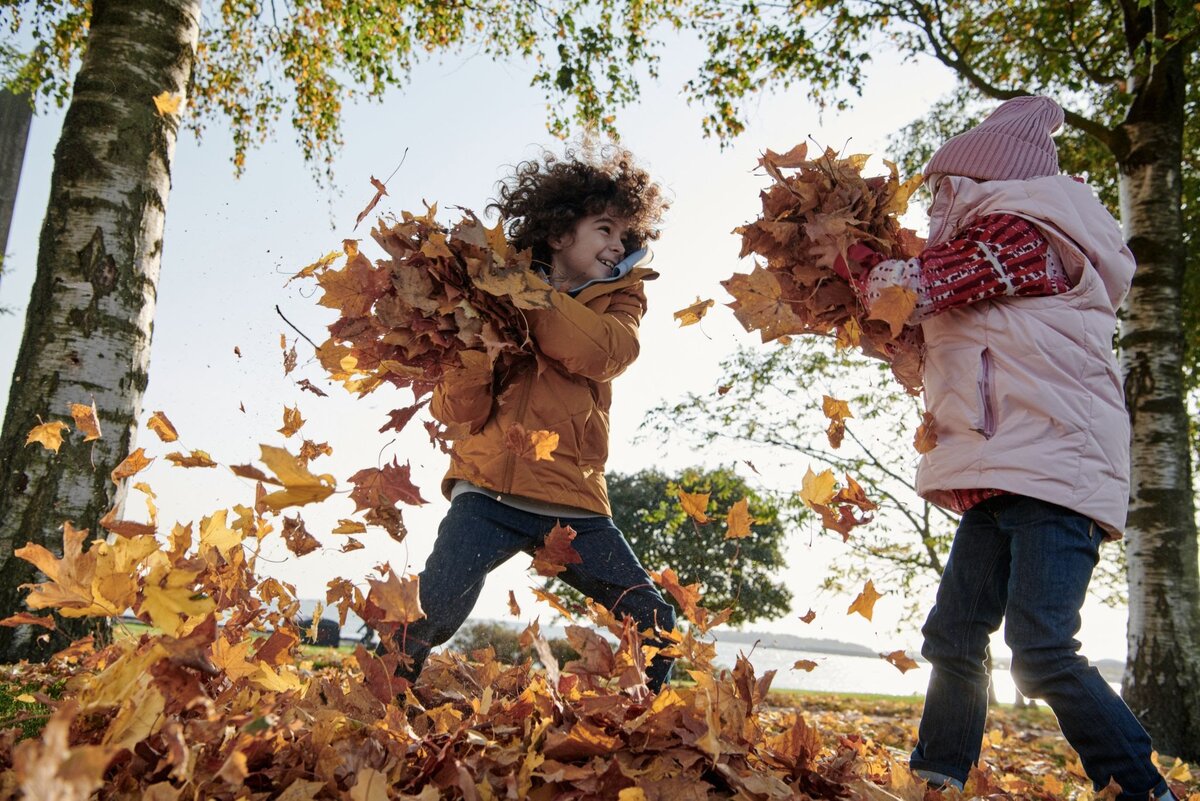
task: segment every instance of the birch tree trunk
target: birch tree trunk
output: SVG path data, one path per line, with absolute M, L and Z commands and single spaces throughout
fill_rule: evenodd
M 13 213 L 33 111 L 32 100 L 28 94 L 15 94 L 6 90 L 0 90 L 0 274 L 2 274 Z
M 1121 214 L 1127 240 L 1139 264 L 1123 309 L 1119 348 L 1132 429 L 1131 501 L 1127 535 L 1129 610 L 1127 663 L 1123 681 L 1123 698 L 1151 732 L 1157 750 L 1193 761 L 1200 759 L 1200 582 L 1183 368 L 1184 344 L 1181 315 L 1185 259 L 1181 203 L 1185 82 L 1183 56 L 1177 53 L 1158 63 L 1134 101 L 1120 130 L 1123 140 L 1117 154 L 1120 171 Z
M 147 374 L 171 165 L 179 118 L 158 113 L 152 99 L 161 92 L 184 93 L 191 76 L 198 36 L 201 0 L 94 0 L 88 40 L 56 151 L 48 208 L 40 239 L 37 267 L 0 442 L 0 617 L 23 608 L 21 584 L 35 580 L 33 568 L 12 553 L 29 540 L 61 553 L 61 525 L 67 520 L 99 537 L 98 519 L 124 501 L 109 475 L 133 446 Z M 41 420 L 70 420 L 70 404 L 96 402 L 103 438 L 87 443 L 73 431 L 57 453 L 36 445 L 25 446 L 26 433 Z M 42 643 L 30 627 L 0 628 L 0 661 L 45 657 L 86 628 L 79 620 L 60 620 L 59 639 Z

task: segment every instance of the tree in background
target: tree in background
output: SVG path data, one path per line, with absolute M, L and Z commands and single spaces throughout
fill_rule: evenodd
M 774 575 L 785 565 L 781 548 L 788 529 L 777 502 L 756 492 L 731 468 L 720 467 L 712 469 L 687 468 L 675 479 L 653 468 L 630 474 L 612 473 L 607 478 L 614 523 L 621 529 L 638 558 L 649 571 L 675 570 L 681 584 L 700 583 L 704 607 L 714 611 L 731 608 L 730 625 L 780 618 L 789 611 L 792 594 Z M 750 537 L 727 539 L 725 519 L 730 507 L 746 498 L 752 522 Z M 683 509 L 678 496 L 678 491 L 710 494 L 708 513 L 713 522 L 698 525 Z M 579 595 L 555 578 L 546 583 L 555 593 L 579 601 Z

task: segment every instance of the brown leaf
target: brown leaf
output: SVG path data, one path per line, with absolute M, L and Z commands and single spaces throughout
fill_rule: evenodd
M 674 313 L 674 318 L 680 322 L 680 327 L 684 327 L 690 325 L 698 323 L 706 315 L 708 310 L 715 305 L 715 300 L 711 299 L 705 300 L 701 300 L 697 297 L 696 302 L 689 306 Z
M 806 672 L 810 672 L 814 669 L 819 666 L 817 662 L 806 659 L 796 661 L 791 668 L 797 670 L 803 670 Z
M 150 465 L 154 460 L 146 457 L 143 448 L 139 447 L 125 458 L 110 474 L 111 480 L 115 483 L 119 483 L 122 479 L 130 477 L 140 472 Z
M 800 617 L 800 621 L 806 624 L 811 624 L 816 617 L 815 611 L 810 608 L 806 614 Z
M 734 310 L 735 316 L 747 331 L 758 330 L 764 343 L 774 340 L 786 335 L 802 333 L 807 330 L 803 320 L 795 314 L 790 304 L 792 283 L 786 276 L 777 275 L 757 265 L 750 274 L 736 274 L 721 283 L 736 300 L 728 306 Z
M 383 196 L 387 194 L 386 186 L 372 175 L 370 181 L 372 185 L 376 190 L 375 194 L 367 205 L 357 216 L 354 228 L 373 210 Z M 357 253 L 357 246 L 355 250 Z
M 401 502 L 411 505 L 420 505 L 427 502 L 421 496 L 418 488 L 412 484 L 410 476 L 411 468 L 407 462 L 403 467 L 398 464 L 398 459 L 394 457 L 392 464 L 385 464 L 382 469 L 368 468 L 359 471 L 348 479 L 356 487 L 349 495 L 356 505 L 355 511 L 393 506 L 397 503 Z
M 217 463 L 213 460 L 207 452 L 198 449 L 192 451 L 189 455 L 185 456 L 179 452 L 174 452 L 167 454 L 164 458 L 177 466 L 187 468 L 210 468 L 217 467 Z
M 308 391 L 320 397 L 328 397 L 327 393 L 322 390 L 311 383 L 309 379 L 305 378 L 296 383 L 303 390 Z
M 87 442 L 101 438 L 101 432 L 94 400 L 91 405 L 79 404 L 75 403 L 71 404 L 71 413 L 74 420 L 76 429 L 85 435 L 83 440 Z
M 175 428 L 163 411 L 155 411 L 147 422 L 147 426 L 150 430 L 154 431 L 162 442 L 172 442 L 178 440 L 178 434 Z
M 298 556 L 303 556 L 321 547 L 321 543 L 308 532 L 302 519 L 298 515 L 293 518 L 284 517 L 282 527 L 281 534 L 288 550 Z
M 513 616 L 519 618 L 521 615 L 521 610 L 516 600 L 514 592 L 511 589 L 508 593 L 508 606 L 510 613 Z
M 547 536 L 542 546 L 536 549 L 533 556 L 532 566 L 539 575 L 554 577 L 566 569 L 569 564 L 582 564 L 582 558 L 572 545 L 572 541 L 576 538 L 577 534 L 573 528 L 556 523 Z
M 908 656 L 904 650 L 898 650 L 885 654 L 880 654 L 881 658 L 893 665 L 902 673 L 906 673 L 910 669 L 918 668 L 919 666 L 917 662 Z
M 405 624 L 424 618 L 426 614 L 421 607 L 418 575 L 401 578 L 389 569 L 386 580 L 367 578 L 370 589 L 366 598 L 363 614 L 363 619 L 369 624 Z
M 935 422 L 932 414 L 927 411 L 923 413 L 922 421 L 915 432 L 914 441 L 914 447 L 917 452 L 923 454 L 927 453 L 937 446 L 937 434 Z
M 346 541 L 340 549 L 340 552 L 347 553 L 365 548 L 363 543 L 352 537 L 348 537 Z
M 302 417 L 297 406 L 289 408 L 285 407 L 283 411 L 283 425 L 278 431 L 286 438 L 290 437 L 294 434 L 304 425 L 305 421 Z
M 18 612 L 0 621 L 0 626 L 11 627 L 16 627 L 22 625 L 33 625 L 45 628 L 51 631 L 55 631 L 57 627 L 53 616 L 40 616 L 25 612 Z

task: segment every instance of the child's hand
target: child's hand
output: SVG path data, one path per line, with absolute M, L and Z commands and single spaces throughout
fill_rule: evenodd
M 868 273 L 873 267 L 884 259 L 882 255 L 867 246 L 860 243 L 856 243 L 848 249 L 845 259 L 840 255 L 836 258 L 832 266 L 834 272 L 851 284 L 852 288 L 861 293 L 863 289 Z
M 920 286 L 920 262 L 916 259 L 903 260 L 891 259 L 880 262 L 871 269 L 864 282 L 859 294 L 868 311 L 879 298 L 884 289 L 895 286 L 917 292 Z

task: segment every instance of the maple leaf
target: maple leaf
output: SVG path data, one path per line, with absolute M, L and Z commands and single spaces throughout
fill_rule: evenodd
M 689 306 L 674 313 L 674 318 L 680 322 L 680 327 L 683 327 L 694 324 L 699 323 L 707 313 L 709 309 L 715 305 L 715 300 L 712 299 L 702 300 L 697 296 L 696 302 Z
M 77 430 L 84 434 L 84 442 L 95 440 L 101 438 L 100 426 L 94 401 L 89 405 L 72 403 L 70 409 Z
M 358 540 L 352 537 L 348 537 L 339 550 L 342 553 L 347 553 L 366 548 L 364 544 Z
M 800 617 L 800 621 L 806 624 L 811 624 L 816 617 L 815 611 L 810 608 L 806 614 Z
M 574 620 L 574 616 L 571 611 L 566 608 L 561 601 L 555 594 L 536 588 L 531 588 L 531 592 L 536 598 L 545 602 L 552 607 L 568 620 Z
M 56 801 L 86 801 L 103 785 L 105 772 L 109 763 L 121 749 L 114 745 L 85 745 L 71 746 L 69 733 L 79 707 L 76 700 L 64 700 L 50 718 L 38 739 L 28 739 L 16 744 L 11 757 L 16 781 L 25 799 L 52 799 Z
M 356 505 L 355 511 L 370 509 L 389 507 L 401 502 L 411 505 L 420 505 L 427 502 L 421 496 L 418 488 L 412 484 L 410 476 L 411 468 L 407 462 L 403 467 L 398 464 L 398 459 L 394 457 L 392 463 L 384 465 L 383 469 L 365 468 L 352 475 L 348 481 L 356 486 L 349 495 Z
M 810 672 L 814 669 L 819 666 L 817 662 L 811 660 L 803 659 L 797 661 L 793 664 L 792 669 L 797 670 L 803 670 L 806 672 Z
M 744 498 L 735 503 L 730 509 L 727 515 L 727 524 L 726 539 L 738 539 L 750 536 L 752 532 L 751 527 L 755 521 L 749 514 L 748 505 L 748 499 Z
M 795 314 L 785 294 L 785 281 L 790 285 L 790 280 L 769 271 L 757 265 L 749 274 L 735 274 L 721 284 L 736 300 L 727 305 L 734 310 L 735 316 L 747 331 L 758 330 L 764 344 L 786 335 L 801 333 L 807 330 L 803 320 Z
M 402 431 L 405 426 L 418 411 L 429 403 L 429 398 L 407 407 L 389 412 L 389 422 L 380 428 L 378 432 L 382 433 L 389 430 Z
M 122 479 L 130 477 L 140 472 L 150 465 L 154 460 L 145 456 L 144 449 L 139 447 L 123 460 L 110 474 L 111 480 L 115 483 L 119 483 Z
M 25 603 L 32 609 L 56 608 L 64 617 L 79 617 L 98 615 L 115 615 L 121 613 L 103 600 L 95 598 L 92 587 L 97 567 L 97 554 L 93 548 L 84 553 L 83 546 L 89 530 L 77 530 L 68 521 L 63 528 L 63 555 L 61 560 L 41 545 L 30 543 L 16 550 L 14 554 L 35 566 L 48 580 L 34 585 L 21 585 L 32 589 Z
M 294 345 L 289 349 L 285 349 L 283 363 L 284 371 L 284 375 L 289 375 L 297 367 L 298 356 Z
M 894 666 L 902 673 L 906 673 L 908 670 L 920 667 L 917 662 L 908 656 L 904 650 L 897 650 L 886 654 L 880 654 L 880 657 Z
M 200 524 L 199 543 L 201 550 L 208 548 L 214 549 L 227 559 L 233 550 L 240 547 L 245 537 L 245 533 L 239 529 L 230 528 L 227 524 L 227 509 L 216 510 L 211 516 L 203 517 Z
M 147 422 L 147 426 L 150 430 L 154 431 L 162 442 L 172 442 L 178 440 L 178 432 L 163 411 L 155 411 Z
M 834 497 L 836 480 L 831 469 L 824 470 L 819 474 L 814 474 L 809 466 L 802 481 L 802 487 L 798 494 L 803 502 L 811 508 L 815 509 L 819 506 L 827 506 Z
M 567 565 L 583 563 L 582 557 L 571 544 L 578 534 L 573 528 L 557 523 L 547 535 L 543 544 L 534 551 L 532 566 L 538 574 L 553 578 L 566 569 Z
M 683 509 L 688 516 L 700 524 L 706 524 L 713 519 L 707 516 L 706 510 L 709 503 L 710 493 L 688 493 L 679 487 L 677 494 Z
M 35 442 L 41 444 L 44 448 L 57 452 L 63 443 L 62 431 L 70 429 L 68 425 L 60 421 L 53 420 L 47 423 L 42 423 L 30 430 L 25 441 L 26 446 Z
M 116 518 L 117 508 L 113 507 L 100 519 L 99 524 L 107 530 L 127 538 L 143 536 L 153 536 L 157 530 L 155 525 L 140 523 L 135 521 L 123 520 Z
M 362 618 L 369 624 L 384 624 L 403 625 L 426 617 L 420 603 L 419 576 L 401 578 L 389 569 L 386 580 L 367 578 L 370 589 L 366 597 Z
M 923 454 L 927 453 L 937 446 L 937 435 L 935 422 L 932 413 L 923 411 L 922 421 L 915 432 L 914 439 L 914 447 L 917 452 Z
M 142 599 L 137 608 L 138 615 L 147 615 L 151 624 L 159 628 L 168 636 L 177 637 L 186 634 L 215 609 L 215 602 L 197 590 L 195 586 L 199 572 L 185 569 L 173 569 L 169 566 L 162 566 L 151 571 L 142 590 Z
M 348 519 L 339 519 L 339 525 L 330 533 L 347 535 L 354 534 L 366 533 L 366 526 L 360 522 Z
M 916 307 L 917 299 L 917 293 L 912 290 L 899 286 L 888 286 L 881 290 L 879 298 L 872 304 L 868 319 L 885 321 L 889 326 L 893 337 L 897 337 L 908 321 Z
M 179 113 L 184 100 L 184 95 L 180 93 L 175 93 L 165 90 L 152 98 L 157 113 L 161 116 L 175 115 Z
M 508 606 L 510 613 L 513 616 L 519 618 L 521 614 L 521 610 L 517 602 L 514 592 L 511 589 L 508 593 Z
M 197 449 L 192 451 L 186 456 L 179 452 L 173 452 L 163 457 L 177 466 L 187 468 L 212 468 L 217 467 L 217 464 L 206 451 Z
M 321 543 L 308 532 L 302 519 L 298 515 L 293 518 L 284 517 L 281 533 L 288 550 L 298 556 L 303 556 L 321 547 Z
M 289 438 L 299 430 L 304 425 L 305 421 L 302 417 L 297 406 L 289 408 L 285 407 L 283 411 L 283 426 L 278 430 L 285 438 Z
M 356 228 L 361 222 L 375 207 L 383 196 L 387 194 L 386 185 L 381 182 L 372 175 L 370 179 L 371 184 L 376 190 L 375 194 L 367 205 L 357 216 L 354 228 Z M 355 248 L 356 253 L 358 248 Z
M 872 620 L 874 606 L 877 600 L 883 596 L 876 591 L 872 580 L 867 579 L 863 589 L 851 604 L 847 610 L 847 614 L 858 613 L 868 620 Z
M 553 461 L 552 453 L 557 447 L 559 440 L 559 434 L 553 431 L 543 430 L 527 431 L 521 423 L 514 423 L 506 430 L 505 443 L 506 447 L 523 459 L 529 461 Z
M 360 317 L 367 314 L 375 302 L 391 288 L 391 277 L 388 269 L 373 264 L 363 254 L 359 253 L 349 259 L 341 270 L 327 270 L 318 275 L 318 283 L 324 292 L 318 304 L 338 310 L 345 317 Z
M 260 444 L 261 459 L 277 477 L 271 483 L 282 485 L 283 489 L 264 495 L 261 501 L 264 507 L 276 512 L 286 507 L 304 505 L 324 500 L 335 490 L 336 483 L 332 476 L 326 474 L 316 475 L 309 471 L 304 461 L 281 448 Z
M 323 455 L 327 456 L 332 455 L 333 451 L 332 447 L 327 443 L 316 443 L 311 440 L 305 439 L 300 447 L 299 456 L 304 462 L 309 462 L 318 457 Z
M 685 615 L 690 619 L 695 620 L 700 601 L 699 582 L 684 586 L 680 584 L 678 577 L 674 570 L 670 568 L 666 568 L 660 573 L 651 572 L 651 577 L 665 589 L 679 604 Z

